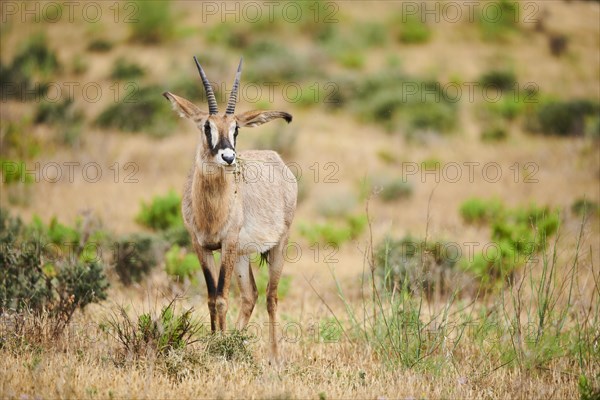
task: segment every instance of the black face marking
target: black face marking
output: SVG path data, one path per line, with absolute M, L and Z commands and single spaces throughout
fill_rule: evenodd
M 204 132 L 206 136 L 209 148 L 212 150 L 213 149 L 212 138 L 211 127 L 209 121 L 207 120 L 204 126 Z
M 237 144 L 237 138 L 239 131 L 239 124 L 238 126 L 236 122 L 236 125 L 234 133 L 234 148 Z
M 223 150 L 228 148 L 234 151 L 235 151 L 234 145 L 232 145 L 228 137 L 224 136 L 225 135 L 220 135 L 219 140 L 216 147 L 215 146 L 214 151 L 215 155 L 219 150 Z

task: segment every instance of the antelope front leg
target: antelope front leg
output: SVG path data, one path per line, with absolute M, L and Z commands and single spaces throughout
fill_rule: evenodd
M 211 322 L 211 331 L 215 333 L 216 327 L 215 323 L 216 321 L 216 307 L 217 285 L 217 271 L 214 263 L 214 259 L 212 251 L 208 251 L 200 248 L 200 247 L 196 245 L 194 246 L 201 264 L 202 269 L 207 288 L 208 300 L 208 305 Z
M 217 322 L 219 330 L 224 332 L 226 329 L 226 316 L 228 308 L 228 299 L 232 273 L 237 260 L 237 249 L 234 243 L 233 245 L 222 245 L 222 257 L 216 296 L 216 304 Z

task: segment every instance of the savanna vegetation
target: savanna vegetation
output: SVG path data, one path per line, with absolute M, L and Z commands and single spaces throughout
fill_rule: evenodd
M 236 3 L 143 1 L 72 4 L 57 2 L 2 2 L 0 77 L 0 397 L 5 398 L 464 398 L 600 398 L 600 76 L 600 4 L 596 1 L 534 2 L 496 0 L 461 9 L 458 18 L 450 2 L 428 2 L 428 14 L 421 2 L 363 2 L 307 1 Z M 198 139 L 197 128 L 177 116 L 161 94 L 167 90 L 206 108 L 206 98 L 191 56 L 202 62 L 221 105 L 227 100 L 239 56 L 245 57 L 238 110 L 277 109 L 293 113 L 294 122 L 240 130 L 237 149 L 274 149 L 282 155 L 299 182 L 298 206 L 279 290 L 281 364 L 269 364 L 265 293 L 269 266 L 257 255 L 251 259 L 260 297 L 247 330 L 233 331 L 240 295 L 233 284 L 227 333 L 211 334 L 203 276 L 181 216 L 181 194 Z

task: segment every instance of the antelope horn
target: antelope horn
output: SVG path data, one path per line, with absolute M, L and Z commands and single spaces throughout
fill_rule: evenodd
M 197 67 L 203 83 L 207 97 L 209 108 L 209 114 L 211 115 L 218 114 L 218 108 L 215 96 L 212 88 L 208 80 L 204 71 L 198 61 L 196 57 L 193 57 Z
M 233 86 L 228 102 L 227 108 L 225 114 L 230 115 L 234 114 L 235 109 L 237 101 L 237 97 L 239 86 L 243 58 L 241 58 L 236 74 Z

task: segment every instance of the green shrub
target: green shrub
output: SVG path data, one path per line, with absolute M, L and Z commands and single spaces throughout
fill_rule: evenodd
M 398 38 L 401 43 L 408 44 L 420 44 L 429 41 L 432 32 L 428 25 L 421 20 L 420 18 L 411 16 L 402 16 L 402 20 L 400 24 L 400 31 Z
M 22 71 L 26 76 L 30 76 L 31 74 L 38 73 L 46 77 L 56 74 L 62 68 L 55 52 L 49 48 L 48 41 L 44 33 L 37 33 L 28 37 L 21 47 L 21 49 L 15 56 L 12 63 L 12 69 Z
M 394 178 L 392 179 L 388 179 L 382 182 L 381 183 L 381 189 L 380 196 L 384 201 L 389 202 L 409 197 L 413 194 L 413 185 L 403 179 L 399 178 Z
M 175 28 L 178 25 L 171 10 L 171 3 L 163 1 L 148 1 L 136 0 L 136 21 L 129 24 L 130 30 L 130 37 L 132 41 L 139 42 L 145 44 L 158 44 L 174 38 Z
M 148 86 L 140 88 L 134 87 L 127 92 L 125 96 L 117 103 L 112 104 L 102 111 L 96 120 L 96 124 L 103 128 L 113 128 L 128 132 L 139 132 L 144 131 L 152 136 L 161 137 L 167 136 L 172 132 L 175 121 L 169 102 L 164 99 L 161 94 L 165 91 L 160 88 L 155 86 Z
M 589 215 L 600 214 L 600 203 L 592 201 L 585 198 L 579 198 L 574 201 L 571 207 L 571 211 L 578 216 L 583 216 L 584 214 Z
M 559 224 L 558 214 L 547 207 L 539 207 L 535 205 L 523 206 L 510 209 L 506 208 L 496 200 L 487 201 L 478 199 L 471 199 L 461 205 L 461 213 L 467 222 L 488 222 L 491 226 L 491 237 L 492 241 L 484 253 L 476 254 L 473 260 L 466 261 L 462 264 L 463 268 L 475 274 L 485 284 L 494 285 L 511 277 L 516 269 L 529 262 L 533 256 L 546 248 L 548 238 L 557 231 Z
M 165 268 L 168 275 L 175 278 L 178 281 L 183 282 L 187 280 L 191 281 L 192 283 L 196 283 L 197 272 L 202 268 L 195 253 L 189 253 L 175 244 L 165 253 Z
M 153 268 L 159 263 L 159 254 L 162 254 L 163 245 L 159 242 L 155 236 L 143 234 L 133 234 L 124 237 L 115 242 L 114 253 L 112 263 L 119 278 L 122 283 L 127 286 L 139 282 L 148 275 Z
M 150 203 L 142 202 L 141 206 L 141 210 L 136 219 L 137 222 L 145 226 L 155 230 L 166 230 L 170 228 L 182 225 L 183 221 L 181 213 L 181 198 L 175 191 L 171 190 L 164 196 L 155 196 Z
M 30 36 L 21 44 L 20 49 L 15 56 L 10 65 L 5 65 L 0 62 L 0 94 L 3 99 L 14 99 L 20 101 L 36 100 L 46 93 L 48 88 L 48 84 L 47 80 L 60 71 L 61 66 L 55 52 L 48 47 L 46 36 L 41 33 L 37 33 Z
M 483 86 L 492 86 L 504 91 L 509 90 L 513 88 L 517 81 L 515 73 L 509 70 L 492 70 L 485 73 L 480 77 L 480 81 Z
M 526 123 L 526 128 L 531 131 L 562 136 L 581 135 L 585 134 L 586 123 L 586 119 L 596 117 L 600 111 L 600 105 L 597 101 L 581 99 L 582 100 L 558 101 L 549 101 L 542 104 L 534 111 L 529 114 Z
M 409 235 L 397 240 L 388 237 L 375 248 L 375 256 L 376 273 L 383 287 L 389 291 L 400 291 L 404 289 L 414 292 L 423 291 L 430 297 L 437 288 L 442 294 L 450 290 L 448 286 L 449 273 L 454 267 L 460 255 L 460 251 L 451 244 L 440 241 L 428 241 L 418 240 Z
M 15 121 L 7 120 L 2 122 L 3 135 L 0 136 L 0 157 L 22 159 L 30 159 L 36 157 L 41 152 L 41 142 L 39 138 L 25 134 L 31 127 L 31 123 L 30 118 L 25 117 Z
M 485 40 L 494 41 L 506 41 L 511 35 L 519 30 L 519 3 L 509 0 L 500 0 L 492 3 L 494 7 L 490 6 L 483 8 L 477 15 L 477 24 Z M 482 11 L 487 9 L 487 15 Z
M 110 51 L 113 47 L 114 46 L 112 42 L 108 40 L 100 38 L 96 38 L 89 43 L 87 47 L 88 51 L 94 52 L 103 53 Z
M 381 124 L 390 131 L 401 129 L 410 135 L 420 132 L 430 130 L 442 133 L 450 132 L 456 125 L 458 119 L 456 102 L 449 98 L 439 82 L 422 80 L 411 78 L 395 70 L 385 70 L 375 74 L 360 78 L 353 82 L 344 83 L 345 87 L 339 86 L 338 100 L 342 107 L 346 102 L 350 102 L 357 115 L 364 120 Z
M 499 199 L 494 199 L 486 200 L 478 198 L 472 198 L 463 202 L 460 207 L 460 213 L 465 222 L 470 223 L 488 223 L 500 217 L 504 210 L 504 207 L 502 203 Z
M 162 232 L 162 236 L 165 241 L 170 245 L 176 244 L 182 247 L 191 248 L 192 243 L 191 242 L 190 234 L 189 233 L 183 224 L 172 226 Z
M 146 357 L 152 352 L 161 359 L 166 358 L 171 351 L 185 349 L 198 340 L 196 336 L 203 327 L 192 319 L 193 309 L 188 309 L 180 313 L 176 313 L 176 297 L 167 305 L 163 307 L 157 316 L 149 312 L 140 315 L 136 318 L 131 318 L 123 307 L 109 317 L 103 325 L 110 335 L 114 337 L 121 346 L 120 351 L 122 357 L 136 359 Z
M 346 48 L 335 53 L 335 58 L 338 63 L 344 67 L 350 69 L 355 69 L 359 70 L 362 69 L 366 61 L 366 58 L 363 52 L 357 49 Z
M 535 101 L 534 99 L 528 100 L 525 103 L 525 98 L 514 92 L 510 92 L 502 95 L 499 101 L 486 103 L 487 108 L 493 115 L 497 115 L 502 118 L 510 121 L 513 120 L 524 113 L 529 108 L 530 108 Z
M 9 185 L 14 184 L 20 183 L 25 184 L 30 184 L 34 182 L 32 175 L 26 173 L 27 167 L 25 162 L 21 161 L 14 161 L 4 160 L 0 159 L 0 168 L 2 175 L 2 183 Z
M 46 227 L 38 216 L 34 216 L 31 227 L 32 226 L 36 233 L 47 237 L 50 242 L 58 245 L 66 243 L 72 244 L 73 243 L 79 244 L 81 240 L 81 234 L 79 229 L 70 227 L 59 222 L 56 217 L 51 218 L 49 225 Z
M 0 312 L 5 313 L 27 309 L 36 314 L 47 313 L 52 319 L 51 333 L 56 335 L 62 332 L 69 323 L 76 309 L 84 309 L 88 304 L 106 299 L 108 285 L 102 266 L 98 260 L 90 260 L 82 249 L 86 246 L 75 246 L 73 252 L 57 252 L 47 247 L 48 237 L 41 233 L 35 237 L 30 234 L 31 230 L 39 231 L 38 227 L 30 228 L 24 225 L 19 218 L 12 218 L 5 209 L 0 209 L 0 263 L 4 271 L 0 276 Z M 52 229 L 44 227 L 43 232 L 54 235 L 53 240 L 63 240 L 70 235 L 62 234 L 67 228 L 56 223 Z
M 120 80 L 133 79 L 141 77 L 145 74 L 144 69 L 137 64 L 133 62 L 127 62 L 123 57 L 117 59 L 115 63 L 112 71 L 110 77 L 112 79 Z
M 298 226 L 299 232 L 305 238 L 312 244 L 319 243 L 317 244 L 339 246 L 349 240 L 355 239 L 364 232 L 367 224 L 367 218 L 363 215 L 353 215 L 346 217 L 342 223 L 338 222 L 319 223 L 311 224 L 304 222 L 300 222 Z
M 298 82 L 308 78 L 318 78 L 323 74 L 312 65 L 302 54 L 294 53 L 287 47 L 274 40 L 265 40 L 259 40 L 249 45 L 245 50 L 248 60 L 247 67 L 245 68 L 244 75 L 246 82 L 258 83 L 273 82 Z M 295 102 L 296 100 L 294 91 L 290 89 L 288 94 L 289 98 L 288 101 Z

